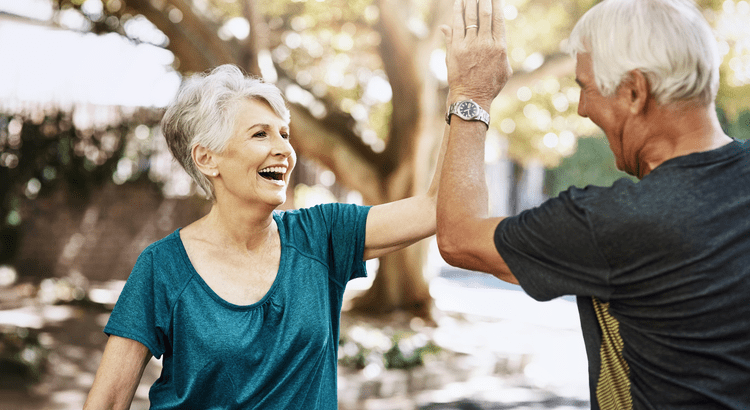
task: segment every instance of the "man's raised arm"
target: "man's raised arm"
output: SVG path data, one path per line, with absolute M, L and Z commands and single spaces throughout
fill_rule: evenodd
M 450 111 L 447 118 L 450 124 L 449 137 L 438 194 L 437 217 L 437 238 L 441 254 L 448 263 L 462 268 L 490 273 L 503 280 L 513 283 L 518 283 L 494 246 L 494 230 L 502 218 L 488 218 L 488 194 L 485 176 L 485 138 L 489 125 L 490 105 L 505 85 L 512 73 L 508 60 L 502 4 L 501 0 L 455 0 L 451 26 L 440 27 L 446 36 Z

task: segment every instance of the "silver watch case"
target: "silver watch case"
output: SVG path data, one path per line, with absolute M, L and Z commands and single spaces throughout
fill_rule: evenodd
M 451 104 L 447 113 L 446 114 L 446 121 L 449 125 L 451 120 L 451 115 L 455 114 L 461 119 L 469 121 L 483 121 L 489 129 L 490 118 L 489 113 L 486 111 L 478 104 L 472 100 L 464 100 L 462 101 L 458 101 Z

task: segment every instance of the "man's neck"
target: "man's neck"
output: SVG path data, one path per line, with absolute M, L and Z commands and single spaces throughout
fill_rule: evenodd
M 708 106 L 683 105 L 679 106 L 665 106 L 656 108 L 646 138 L 639 155 L 638 177 L 641 178 L 662 163 L 670 159 L 694 153 L 712 150 L 727 144 L 733 140 L 723 132 L 715 110 L 715 106 L 712 104 Z

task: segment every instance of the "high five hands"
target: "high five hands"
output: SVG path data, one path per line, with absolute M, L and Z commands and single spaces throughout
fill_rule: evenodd
M 454 0 L 452 26 L 442 25 L 441 29 L 446 37 L 448 82 L 452 101 L 471 99 L 488 109 L 492 101 L 506 84 L 512 73 L 508 58 L 502 0 Z

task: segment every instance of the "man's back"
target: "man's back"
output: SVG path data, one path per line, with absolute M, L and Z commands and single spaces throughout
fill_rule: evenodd
M 567 191 L 536 209 L 501 222 L 496 234 L 496 246 L 525 290 L 537 299 L 544 300 L 564 294 L 578 294 L 582 323 L 590 362 L 592 402 L 597 400 L 596 392 L 613 387 L 600 385 L 600 379 L 614 378 L 610 373 L 617 372 L 627 375 L 625 389 L 631 392 L 634 408 L 666 408 L 715 407 L 746 408 L 750 403 L 750 274 L 750 154 L 746 145 L 731 143 L 719 149 L 685 156 L 666 161 L 637 183 L 622 179 L 609 188 L 591 187 Z M 609 360 L 607 324 L 601 313 L 610 315 L 614 320 L 615 333 L 625 365 L 618 369 Z

